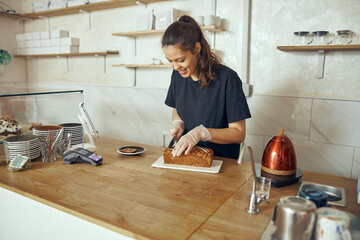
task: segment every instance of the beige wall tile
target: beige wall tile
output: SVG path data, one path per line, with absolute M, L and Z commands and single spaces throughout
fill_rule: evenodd
M 272 136 L 276 135 L 279 131 L 280 128 L 285 129 L 285 134 L 292 138 L 307 140 L 309 131 L 310 120 L 311 100 L 309 99 L 297 98 L 281 97 L 265 96 L 255 95 L 247 99 L 252 116 L 252 118 L 247 121 L 247 132 L 253 134 L 258 134 Z
M 356 179 L 360 177 L 360 148 L 355 148 L 354 152 L 354 156 L 351 175 L 352 178 L 356 178 Z
M 360 146 L 360 102 L 348 101 L 320 100 L 314 99 L 311 123 L 310 139 L 311 140 L 351 146 Z

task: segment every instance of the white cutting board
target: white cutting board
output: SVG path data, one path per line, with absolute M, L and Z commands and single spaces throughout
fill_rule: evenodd
M 169 164 L 164 164 L 163 156 L 160 157 L 160 158 L 155 161 L 152 165 L 152 167 L 164 168 L 181 170 L 194 171 L 200 172 L 215 173 L 219 173 L 220 169 L 222 165 L 223 161 L 219 160 L 214 160 L 212 161 L 212 165 L 209 167 L 200 167 L 183 165 Z

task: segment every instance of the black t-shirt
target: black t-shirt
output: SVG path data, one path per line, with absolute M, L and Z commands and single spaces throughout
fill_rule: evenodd
M 171 82 L 165 102 L 166 105 L 176 109 L 179 115 L 185 124 L 185 129 L 184 134 L 201 124 L 207 128 L 227 128 L 229 123 L 240 121 L 251 117 L 250 113 L 244 93 L 242 89 L 242 83 L 236 72 L 222 64 L 216 73 L 216 79 L 212 80 L 208 88 L 200 88 L 199 81 L 194 81 L 189 77 L 184 79 L 177 71 L 173 70 L 171 78 Z M 219 156 L 237 159 L 239 155 L 239 144 L 218 144 L 210 142 L 206 142 L 200 141 L 197 145 L 213 149 L 216 156 Z

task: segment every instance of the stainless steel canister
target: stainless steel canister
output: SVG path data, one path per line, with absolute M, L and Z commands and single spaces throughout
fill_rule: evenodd
M 312 234 L 316 217 L 316 205 L 311 201 L 302 197 L 296 196 L 287 196 L 281 198 L 275 207 L 273 217 L 273 221 L 276 226 L 276 235 L 278 239 L 285 240 L 307 240 L 311 239 Z

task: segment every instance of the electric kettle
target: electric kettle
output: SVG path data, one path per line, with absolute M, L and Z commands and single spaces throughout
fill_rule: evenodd
M 296 174 L 297 165 L 296 162 L 296 155 L 294 147 L 290 139 L 284 134 L 284 130 L 280 128 L 279 134 L 275 136 L 270 140 L 265 148 L 262 159 L 262 163 L 261 167 L 262 173 L 274 175 L 279 176 L 292 176 Z

